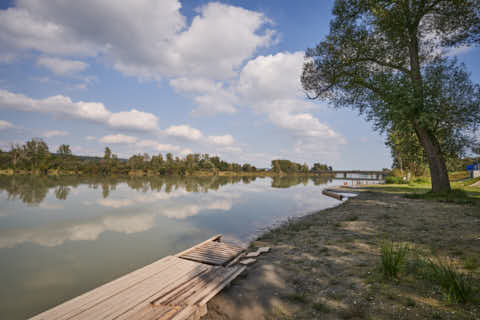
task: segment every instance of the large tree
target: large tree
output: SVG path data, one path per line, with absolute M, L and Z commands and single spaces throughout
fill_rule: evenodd
M 430 168 L 433 192 L 450 191 L 450 186 L 443 148 L 466 141 L 480 119 L 480 88 L 471 82 L 465 68 L 452 60 L 442 58 L 445 49 L 457 46 L 478 44 L 480 40 L 480 0 L 336 0 L 333 12 L 334 18 L 331 22 L 330 32 L 325 39 L 314 48 L 307 50 L 302 77 L 302 85 L 311 98 L 321 98 L 330 100 L 338 107 L 353 107 L 373 121 L 376 129 L 387 130 L 394 128 L 411 128 L 425 152 Z M 439 133 L 443 135 L 441 141 Z

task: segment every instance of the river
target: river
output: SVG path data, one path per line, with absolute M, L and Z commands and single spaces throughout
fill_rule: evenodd
M 291 217 L 298 216 L 337 205 L 338 201 L 322 195 L 321 190 L 327 186 L 343 184 L 342 180 L 329 180 L 325 178 L 291 176 L 270 178 L 250 177 L 213 177 L 195 178 L 151 177 L 141 178 L 119 177 L 60 177 L 0 176 L 0 284 L 0 319 L 24 319 L 163 257 L 178 252 L 219 233 L 232 240 L 245 242 L 253 238 L 260 230 Z

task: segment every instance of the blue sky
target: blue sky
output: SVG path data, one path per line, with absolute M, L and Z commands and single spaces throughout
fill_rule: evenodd
M 191 152 L 215 154 L 230 161 L 248 162 L 260 167 L 269 167 L 271 159 L 286 158 L 311 165 L 315 162 L 327 163 L 338 169 L 378 169 L 392 165 L 389 152 L 384 145 L 384 137 L 373 131 L 368 123 L 351 110 L 335 110 L 325 103 L 306 100 L 299 81 L 304 49 L 315 46 L 327 33 L 333 1 L 249 1 L 109 0 L 62 1 L 20 0 L 0 3 L 0 148 L 7 149 L 10 143 L 21 143 L 33 137 L 42 137 L 54 152 L 61 143 L 69 144 L 75 154 L 102 155 L 106 145 L 122 158 L 136 153 L 163 154 L 169 152 L 181 156 Z M 465 62 L 475 82 L 480 82 L 479 48 L 464 48 L 454 51 L 460 61 Z

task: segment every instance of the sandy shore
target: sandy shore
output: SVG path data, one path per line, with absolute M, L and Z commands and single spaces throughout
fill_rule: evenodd
M 455 304 L 447 302 L 441 288 L 430 280 L 421 278 L 415 268 L 415 262 L 422 258 L 443 259 L 453 264 L 460 272 L 469 273 L 476 288 L 480 288 L 480 207 L 421 200 L 408 199 L 402 196 L 361 190 L 359 196 L 348 200 L 340 206 L 315 213 L 286 224 L 267 233 L 252 243 L 252 247 L 271 246 L 271 252 L 263 256 L 229 287 L 208 303 L 209 314 L 202 319 L 432 319 L 480 319 L 479 299 L 463 304 Z M 383 277 L 380 268 L 380 247 L 385 240 L 406 244 L 410 247 L 407 260 L 398 279 L 389 281 Z

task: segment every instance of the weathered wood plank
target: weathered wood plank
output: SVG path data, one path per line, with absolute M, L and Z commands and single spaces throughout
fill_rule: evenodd
M 222 235 L 220 234 L 217 235 L 212 237 L 208 239 L 203 242 L 196 245 L 177 254 L 174 256 L 179 257 L 181 257 L 180 256 L 196 249 L 196 248 L 201 246 L 205 244 L 213 241 L 217 241 L 221 239 Z
M 243 252 L 245 248 L 230 244 L 219 242 L 220 234 L 174 256 L 169 256 L 94 289 L 34 317 L 33 320 L 86 320 L 93 319 L 116 320 L 133 320 L 137 319 L 154 320 L 197 320 L 206 310 L 206 302 L 243 271 L 245 267 L 236 267 L 228 268 L 222 267 Z
M 179 286 L 208 271 L 211 267 L 180 259 L 184 261 L 174 269 L 169 270 L 168 273 L 156 275 L 148 280 L 150 281 L 140 283 L 129 291 L 106 300 L 101 305 L 97 305 L 77 315 L 76 320 L 98 319 L 116 319 L 133 309 L 149 303 L 155 296 Z
M 93 306 L 101 303 L 113 295 L 118 294 L 125 290 L 127 290 L 138 283 L 147 279 L 169 268 L 173 265 L 180 263 L 171 256 L 168 256 L 142 268 L 134 271 L 114 280 L 63 303 L 36 316 L 30 319 L 35 320 L 39 320 L 46 319 L 51 320 L 68 319 L 80 312 Z

